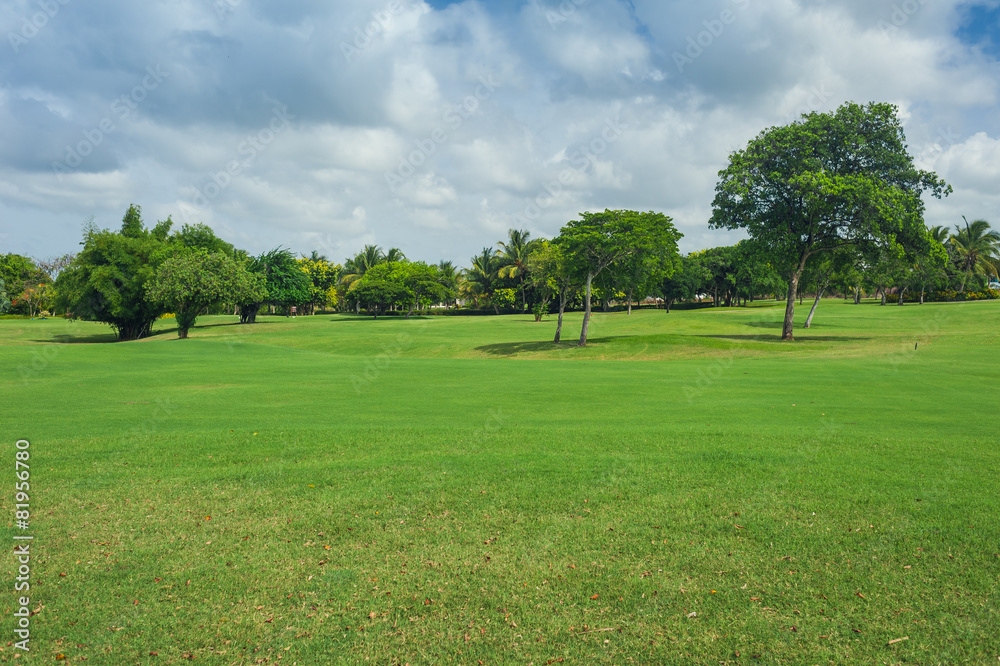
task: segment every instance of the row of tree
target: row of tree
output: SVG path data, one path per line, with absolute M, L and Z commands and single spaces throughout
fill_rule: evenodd
M 339 266 L 317 253 L 298 259 L 282 247 L 254 257 L 217 237 L 207 225 L 186 225 L 175 232 L 170 218 L 146 229 L 138 206 L 130 206 L 117 233 L 87 224 L 80 254 L 40 263 L 17 255 L 0 255 L 0 311 L 9 306 L 32 314 L 49 308 L 112 325 L 121 340 L 147 336 L 156 318 L 169 311 L 176 315 L 179 335 L 184 338 L 200 313 L 230 308 L 245 323 L 253 323 L 261 308 L 286 313 L 332 307 L 376 316 L 394 310 L 407 314 L 436 304 L 510 311 L 559 312 L 555 339 L 559 341 L 565 309 L 579 306 L 585 312 L 579 343 L 585 345 L 592 301 L 628 304 L 654 297 L 669 309 L 674 302 L 710 298 L 715 306 L 734 306 L 763 296 L 784 295 L 787 306 L 782 338 L 791 339 L 794 304 L 806 291 L 816 295 L 806 325 L 810 325 L 822 295 L 832 289 L 861 301 L 861 293 L 879 293 L 884 303 L 943 289 L 949 297 L 984 289 L 1000 268 L 1000 235 L 982 219 L 949 229 L 924 227 L 922 192 L 945 197 L 952 189 L 932 173 L 917 170 L 908 154 L 895 106 L 847 104 L 831 114 L 812 113 L 787 126 L 766 130 L 733 155 L 720 176 L 710 227 L 746 230 L 750 238 L 734 246 L 713 248 L 681 257 L 676 250 L 680 235 L 668 217 L 659 213 L 618 210 L 582 214 L 551 240 L 532 239 L 527 231 L 510 229 L 507 239 L 473 256 L 468 269 L 408 260 L 400 250 L 368 246 Z

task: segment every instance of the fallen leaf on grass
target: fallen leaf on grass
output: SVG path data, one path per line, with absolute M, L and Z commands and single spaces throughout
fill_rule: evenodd
M 692 618 L 697 617 L 697 613 L 696 612 L 692 612 L 687 615 L 688 618 Z
M 599 595 L 597 594 L 594 595 L 590 597 L 591 600 L 595 600 L 599 598 Z

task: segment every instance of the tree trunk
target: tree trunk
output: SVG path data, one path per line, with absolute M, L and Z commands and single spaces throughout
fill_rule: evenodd
M 804 325 L 805 328 L 810 328 L 815 313 L 819 303 L 824 291 L 825 291 L 825 287 L 819 289 L 817 293 L 813 304 L 811 308 L 810 312 Z
M 415 300 L 411 306 L 409 310 L 405 316 L 404 319 L 408 319 L 410 317 L 417 305 L 417 301 Z
M 670 308 L 672 303 L 672 299 L 665 299 L 666 311 L 668 315 L 670 312 Z
M 632 310 L 633 293 L 633 289 L 630 289 L 627 296 L 628 302 L 628 307 L 627 314 L 630 315 Z
M 903 305 L 906 288 L 904 287 L 899 291 L 897 305 Z
M 178 329 L 178 339 L 186 339 L 188 336 L 188 330 L 186 329 Z
M 859 286 L 855 288 L 854 292 L 854 304 L 857 305 L 861 303 L 861 291 L 860 286 Z
M 884 287 L 880 287 L 881 297 L 880 305 L 885 307 L 886 303 L 886 291 Z
M 923 285 L 922 284 L 919 302 L 920 306 L 924 304 L 925 289 L 925 286 Z
M 557 327 L 553 343 L 559 343 L 561 338 L 561 330 L 563 322 L 564 311 L 568 300 L 568 288 L 563 288 L 560 293 L 560 300 Z
M 585 298 L 585 311 L 582 325 L 581 334 L 578 346 L 582 347 L 586 345 L 589 322 L 591 314 L 591 300 L 593 273 L 588 272 L 586 281 Z
M 522 302 L 522 313 L 526 312 L 526 300 L 524 282 L 524 277 L 523 272 L 520 277 L 521 288 Z
M 786 306 L 781 339 L 787 341 L 794 340 L 793 335 L 793 320 L 796 296 L 797 298 L 798 285 L 801 274 L 801 268 L 791 275 L 786 302 Z M 800 263 L 804 264 L 805 259 Z

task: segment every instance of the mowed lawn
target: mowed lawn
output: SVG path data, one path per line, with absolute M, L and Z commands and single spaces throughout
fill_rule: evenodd
M 535 324 L 530 316 L 365 319 L 346 315 L 261 319 L 256 326 L 238 326 L 235 317 L 201 317 L 189 340 L 176 340 L 170 319 L 148 340 L 113 345 L 106 325 L 55 320 L 0 320 L 0 386 L 8 481 L 0 503 L 8 517 L 3 538 L 14 544 L 14 441 L 31 441 L 32 652 L 18 661 L 115 664 L 374 663 L 390 664 L 607 663 L 996 663 L 1000 653 L 1000 449 L 997 442 L 1000 375 L 1000 302 L 884 306 L 827 300 L 810 331 L 801 328 L 809 303 L 799 309 L 795 343 L 779 342 L 781 307 L 595 314 L 588 348 L 575 348 L 581 315 L 568 315 L 562 345 L 553 345 L 554 318 Z M 15 559 L 8 555 L 5 615 L 13 626 Z M 13 662 L 10 629 L 0 659 Z

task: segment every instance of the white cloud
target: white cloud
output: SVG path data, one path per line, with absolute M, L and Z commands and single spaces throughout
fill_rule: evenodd
M 471 254 L 503 237 L 507 227 L 519 223 L 538 235 L 551 235 L 581 211 L 619 207 L 659 210 L 676 218 L 687 251 L 737 238 L 707 229 L 717 174 L 730 154 L 767 126 L 791 122 L 803 111 L 833 109 L 846 100 L 897 102 L 913 154 L 956 187 L 951 198 L 928 202 L 928 223 L 952 225 L 963 214 L 989 219 L 998 202 L 1000 127 L 991 114 L 998 101 L 997 64 L 956 39 L 958 0 L 922 4 L 909 14 L 863 0 L 711 0 L 701 3 L 601 0 L 565 3 L 537 0 L 512 11 L 469 0 L 436 11 L 424 2 L 407 1 L 348 59 L 342 49 L 391 4 L 380 0 L 262 5 L 241 3 L 219 18 L 210 4 L 193 0 L 162 6 L 103 0 L 60 15 L 16 55 L 0 90 L 0 225 L 8 250 L 56 255 L 77 248 L 80 221 L 92 212 L 103 226 L 117 226 L 129 202 L 142 203 L 147 219 L 204 220 L 230 240 L 254 253 L 283 244 L 305 254 L 314 248 L 339 261 L 368 242 L 401 247 L 412 259 L 467 261 Z M 70 174 L 59 180 L 49 166 L 106 116 L 113 101 L 141 81 L 147 66 L 160 64 L 171 75 Z M 268 127 L 276 103 L 296 117 L 216 192 L 210 186 L 232 160 L 246 160 L 245 142 Z M 437 131 L 441 137 L 392 191 L 385 179 Z M 679 68 L 674 53 L 690 59 Z

